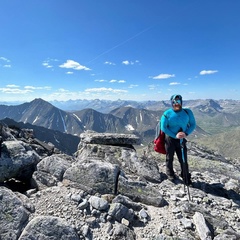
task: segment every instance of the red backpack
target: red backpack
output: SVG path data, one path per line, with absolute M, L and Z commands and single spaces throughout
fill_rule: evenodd
M 165 145 L 165 133 L 161 131 L 160 132 L 160 133 L 157 139 L 154 139 L 154 150 L 159 153 L 166 154 Z
M 165 134 L 162 130 L 161 132 L 160 125 L 160 120 L 156 127 L 156 135 L 154 141 L 154 150 L 159 153 L 166 154 L 165 145 Z

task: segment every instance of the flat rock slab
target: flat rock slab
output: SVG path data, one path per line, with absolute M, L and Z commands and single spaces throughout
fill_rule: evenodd
M 82 143 L 91 144 L 95 144 L 114 145 L 139 145 L 140 143 L 140 138 L 133 134 L 127 134 L 107 133 L 103 133 L 89 132 L 85 132 L 81 134 L 80 135 L 81 141 Z

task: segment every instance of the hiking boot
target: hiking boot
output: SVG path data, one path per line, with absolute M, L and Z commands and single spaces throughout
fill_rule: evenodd
M 184 175 L 183 177 L 183 173 L 182 171 L 180 175 L 182 179 L 186 185 L 192 185 L 191 177 L 191 173 L 188 173 L 187 178 L 188 181 L 186 181 Z
M 188 186 L 192 186 L 192 184 L 193 184 L 191 179 L 187 179 L 189 180 L 186 182 L 184 180 L 184 184 Z
M 167 173 L 167 176 L 170 181 L 174 181 L 176 179 L 176 175 L 174 174 L 168 175 Z

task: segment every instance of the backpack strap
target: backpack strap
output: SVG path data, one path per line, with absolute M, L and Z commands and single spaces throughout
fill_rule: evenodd
M 187 110 L 188 109 L 184 109 L 183 107 L 183 109 L 186 113 L 189 117 L 189 114 Z M 187 127 L 191 126 L 190 125 L 190 123 L 188 121 Z
M 187 109 L 184 109 L 183 107 L 183 109 L 187 114 L 188 116 L 189 114 L 188 112 Z
M 160 119 L 157 124 L 155 130 L 155 138 L 156 140 L 159 136 L 161 132 L 161 119 Z M 163 116 L 167 118 L 167 117 L 164 113 Z

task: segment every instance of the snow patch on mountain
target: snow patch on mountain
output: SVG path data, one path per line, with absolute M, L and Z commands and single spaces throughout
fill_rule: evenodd
M 38 121 L 39 117 L 40 116 L 36 116 L 36 117 L 33 122 L 33 124 Z
M 81 122 L 82 122 L 80 118 L 75 114 L 72 115 L 74 116 Z
M 59 109 L 60 117 L 61 117 L 64 129 L 64 132 L 67 132 L 67 128 L 63 117 L 60 110 Z
M 128 131 L 132 131 L 135 130 L 133 126 L 130 124 L 126 125 L 125 127 Z

